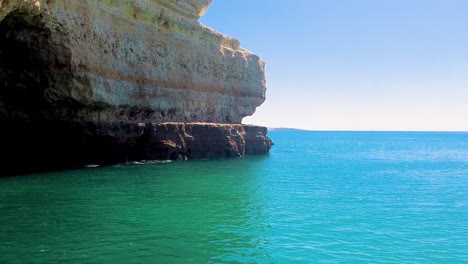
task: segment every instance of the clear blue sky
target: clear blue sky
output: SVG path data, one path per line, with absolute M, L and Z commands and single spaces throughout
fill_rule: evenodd
M 292 1 L 278 0 L 214 0 L 206 14 L 200 19 L 201 23 L 222 33 L 240 40 L 242 47 L 257 54 L 266 62 L 267 100 L 252 117 L 245 118 L 243 122 L 274 127 L 290 127 L 317 130 L 405 130 L 468 131 L 468 1 L 464 0 L 296 0 Z

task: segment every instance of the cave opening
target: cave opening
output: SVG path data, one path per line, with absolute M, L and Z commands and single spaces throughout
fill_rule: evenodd
M 69 138 L 72 130 L 52 121 L 54 112 L 60 112 L 59 108 L 51 103 L 56 89 L 57 78 L 57 68 L 66 73 L 69 68 L 66 61 L 70 58 L 68 50 L 54 38 L 52 31 L 44 22 L 42 15 L 32 15 L 19 9 L 9 14 L 0 21 L 0 122 L 3 126 L 0 130 L 0 157 L 4 166 L 0 174 L 14 174 L 45 170 L 65 166 L 68 146 L 63 143 Z M 60 163 L 59 167 L 52 163 Z
M 31 118 L 39 114 L 44 105 L 44 92 L 49 85 L 49 67 L 47 60 L 50 56 L 49 49 L 45 48 L 49 43 L 51 32 L 41 25 L 37 18 L 29 18 L 24 16 L 19 12 L 14 12 L 5 17 L 0 23 L 0 102 L 2 110 L 1 115 L 2 119 L 16 119 L 24 117 Z

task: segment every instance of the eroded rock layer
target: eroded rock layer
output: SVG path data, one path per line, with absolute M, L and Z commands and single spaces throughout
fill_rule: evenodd
M 161 123 L 159 124 L 150 124 L 145 131 L 145 138 L 144 151 L 142 151 L 142 159 L 149 159 L 163 160 L 170 159 L 200 159 L 226 157 L 241 157 L 245 155 L 258 154 L 264 154 L 268 152 L 272 145 L 271 141 L 266 135 L 268 130 L 264 127 L 231 124 L 193 123 Z
M 196 123 L 133 123 L 111 124 L 101 127 L 96 127 L 94 123 L 82 124 L 52 121 L 35 126 L 30 123 L 18 122 L 10 122 L 1 130 L 2 138 L 2 162 L 1 171 L 3 175 L 7 175 L 83 167 L 88 164 L 106 165 L 128 161 L 155 160 L 202 159 L 232 157 L 240 157 L 247 155 L 264 154 L 268 153 L 273 143 L 267 136 L 267 129 L 263 127 L 234 124 Z
M 3 116 L 10 117 L 22 116 L 68 120 L 99 122 L 103 120 L 108 122 L 121 121 L 147 122 L 188 121 L 231 123 L 240 123 L 243 117 L 253 114 L 255 110 L 265 99 L 264 64 L 257 56 L 241 48 L 237 40 L 224 36 L 199 24 L 196 20 L 212 1 L 206 0 L 142 0 L 128 1 L 106 0 L 63 0 L 59 1 L 31 0 L 0 0 L 0 78 Z M 27 95 L 29 102 L 25 105 L 13 103 L 19 95 Z
M 74 167 L 87 163 L 107 164 L 135 159 L 164 159 L 242 156 L 246 154 L 268 153 L 271 145 L 264 128 L 239 125 L 243 117 L 253 114 L 255 110 L 265 99 L 264 64 L 257 56 L 241 48 L 239 42 L 201 25 L 197 22 L 212 0 L 137 0 L 131 1 L 107 0 L 0 0 L 0 121 L 2 125 L 0 137 L 2 165 L 10 172 L 29 172 Z

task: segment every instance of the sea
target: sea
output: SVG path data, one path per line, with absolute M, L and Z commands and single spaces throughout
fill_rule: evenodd
M 229 159 L 164 162 L 137 162 L 104 167 L 0 178 L 0 263 L 207 263 L 468 263 L 468 133 L 442 132 L 337 132 L 280 130 L 268 132 L 275 144 L 269 155 Z

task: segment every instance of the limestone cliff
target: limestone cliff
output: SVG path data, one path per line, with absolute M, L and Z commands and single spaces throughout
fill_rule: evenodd
M 243 117 L 253 114 L 255 110 L 265 99 L 264 64 L 258 57 L 241 48 L 237 40 L 224 36 L 198 23 L 197 19 L 211 1 L 205 0 L 140 0 L 128 1 L 106 0 L 63 0 L 59 1 L 31 0 L 0 0 L 0 47 L 2 91 L 5 116 L 32 115 L 56 119 L 75 119 L 94 122 L 133 121 L 144 122 L 193 121 L 229 123 L 240 123 Z M 31 98 L 23 103 L 29 106 L 7 103 L 11 97 L 15 97 L 20 93 Z M 40 114 L 31 105 L 42 104 Z
M 255 110 L 265 99 L 264 63 L 255 55 L 241 48 L 238 41 L 203 26 L 197 21 L 210 4 L 212 0 L 136 0 L 130 1 L 110 0 L 0 0 L 0 121 L 5 125 L 0 135 L 4 141 L 4 155 L 10 160 L 25 158 L 23 150 L 17 150 L 19 140 L 23 149 L 41 153 L 37 148 L 54 149 L 58 156 L 69 155 L 67 149 L 86 144 L 91 149 L 103 143 L 109 155 L 125 155 L 122 149 L 137 143 L 146 127 L 165 122 L 199 122 L 239 124 L 243 117 L 253 114 Z M 119 157 L 112 160 L 121 161 L 129 157 Z M 59 136 L 66 136 L 67 140 L 59 140 Z M 62 162 L 67 164 L 70 159 L 64 158 Z M 112 149 L 118 145 L 119 151 Z

